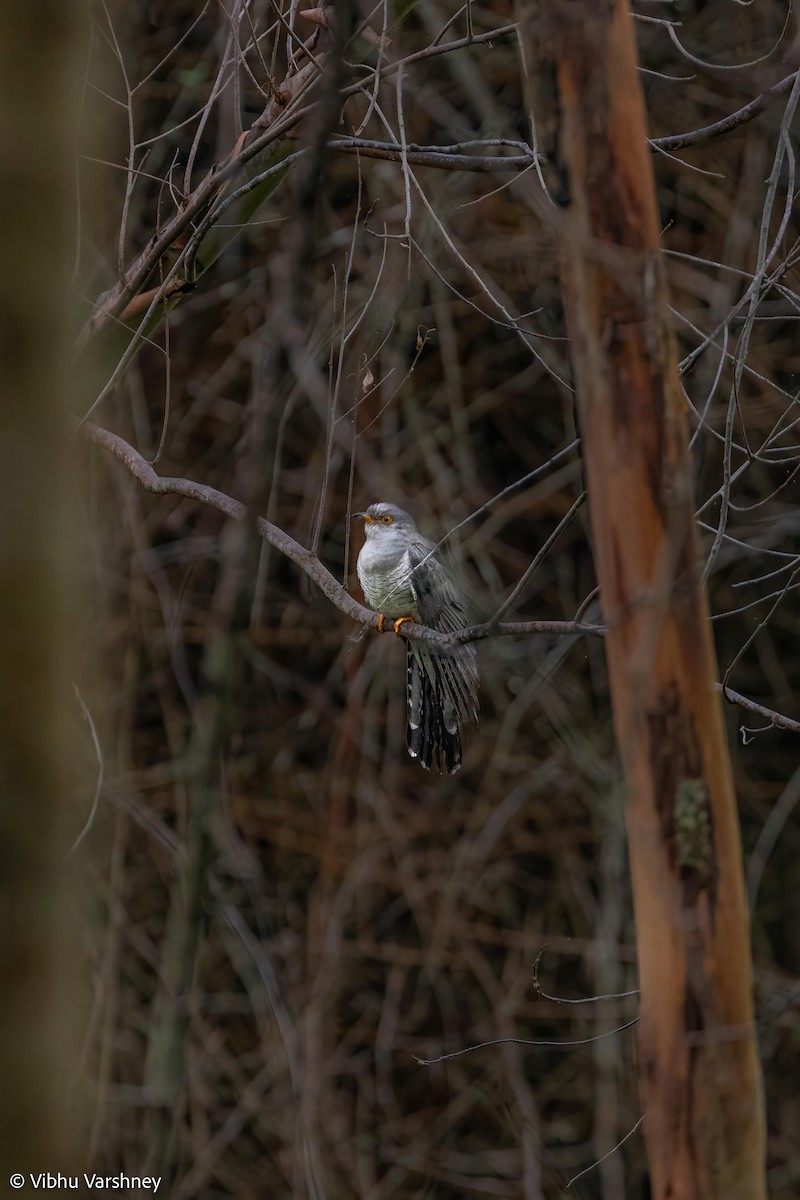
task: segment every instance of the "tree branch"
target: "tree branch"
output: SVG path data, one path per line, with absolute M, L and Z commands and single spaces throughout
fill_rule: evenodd
M 751 713 L 763 718 L 772 725 L 796 733 L 800 733 L 800 722 L 768 708 L 726 686 L 718 682 L 714 686 L 730 704 L 734 704 Z
M 313 60 L 305 65 L 315 70 L 306 77 L 301 71 L 285 80 L 278 90 L 280 101 L 271 97 L 262 114 L 239 140 L 228 158 L 213 168 L 183 202 L 180 209 L 148 243 L 118 282 L 98 300 L 92 315 L 85 323 L 77 340 L 77 349 L 84 349 L 91 337 L 106 328 L 131 302 L 165 253 L 175 246 L 184 235 L 200 221 L 231 180 L 244 173 L 249 164 L 276 142 L 290 135 L 309 110 L 298 103 L 319 76 L 318 63 Z M 491 44 L 493 40 L 515 32 L 516 24 L 510 24 L 484 33 L 428 47 L 399 62 L 387 64 L 377 73 L 381 78 L 394 74 L 400 66 L 474 45 Z M 471 166 L 463 161 L 436 162 L 428 155 L 422 165 L 456 167 L 463 170 L 522 170 L 536 159 L 522 163 L 517 159 L 489 161 L 480 166 L 476 155 Z M 362 91 L 366 81 L 361 81 L 339 90 L 342 98 Z M 248 181 L 249 188 L 257 186 L 257 177 Z M 382 153 L 372 157 L 391 157 Z
M 248 508 L 239 501 L 210 486 L 179 477 L 163 477 L 123 438 L 89 422 L 82 424 L 76 420 L 75 428 L 122 463 L 146 492 L 158 495 L 174 494 L 202 503 L 237 521 L 248 520 Z M 581 622 L 535 620 L 495 624 L 491 621 L 467 627 L 452 634 L 446 634 L 412 622 L 402 624 L 402 637 L 412 640 L 418 640 L 444 650 L 496 636 L 528 636 L 534 634 L 602 637 L 606 632 L 606 626 Z M 259 516 L 253 516 L 255 527 L 261 537 L 298 566 L 320 589 L 336 608 L 357 623 L 377 631 L 379 615 L 355 600 L 312 552 L 304 547 L 283 530 Z M 768 708 L 717 682 L 714 687 L 730 702 L 782 729 L 800 734 L 800 722 Z
M 794 72 L 773 86 L 740 109 L 710 125 L 682 134 L 650 139 L 650 144 L 663 150 L 672 151 L 685 148 L 702 143 L 728 132 L 748 122 L 763 112 L 774 100 L 791 90 L 798 72 Z
M 299 567 L 315 583 L 334 606 L 351 619 L 369 628 L 378 629 L 379 614 L 365 607 L 352 597 L 315 555 L 278 527 L 261 517 L 250 513 L 243 503 L 212 487 L 179 477 L 163 477 L 123 438 L 89 422 L 81 423 L 75 420 L 75 428 L 122 463 L 145 491 L 156 495 L 174 494 L 198 501 L 237 521 L 244 521 L 251 517 L 260 536 Z M 419 640 L 443 649 L 451 649 L 458 645 L 496 635 L 513 635 L 539 633 L 603 636 L 604 627 L 574 622 L 546 621 L 504 623 L 491 628 L 491 622 L 463 629 L 454 634 L 446 634 L 415 623 L 404 623 L 402 636 L 411 640 Z
M 443 146 L 408 144 L 405 159 L 410 164 L 449 170 L 459 170 L 488 173 L 498 171 L 522 172 L 536 164 L 537 156 L 523 143 L 510 143 L 505 140 L 490 144 L 515 146 L 522 152 L 512 156 L 464 154 L 460 146 Z M 350 137 L 340 137 L 332 140 L 330 145 L 332 149 L 364 157 L 398 162 L 403 161 L 402 147 L 393 143 Z

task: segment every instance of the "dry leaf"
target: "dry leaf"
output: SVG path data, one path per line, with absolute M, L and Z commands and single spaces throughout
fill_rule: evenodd
M 316 24 L 321 27 L 326 29 L 330 28 L 328 15 L 325 7 L 318 7 L 312 9 L 300 11 L 298 15 Z

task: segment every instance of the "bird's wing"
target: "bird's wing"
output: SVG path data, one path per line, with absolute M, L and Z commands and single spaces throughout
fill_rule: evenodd
M 454 632 L 466 625 L 466 604 L 463 594 L 451 572 L 439 556 L 433 543 L 420 537 L 411 540 L 408 550 L 411 587 L 421 622 L 441 632 Z M 478 686 L 477 654 L 474 645 L 466 644 L 447 651 L 441 651 L 413 642 L 412 649 L 418 653 L 434 688 L 440 693 L 445 727 L 453 729 L 477 726 L 478 710 L 477 694 Z
M 466 604 L 462 593 L 449 569 L 439 555 L 434 543 L 418 537 L 411 540 L 408 547 L 408 563 L 410 571 L 410 582 L 421 621 L 432 628 L 444 632 L 451 632 L 464 627 L 466 620 Z

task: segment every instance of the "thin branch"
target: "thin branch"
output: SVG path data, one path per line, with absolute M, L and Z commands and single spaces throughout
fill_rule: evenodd
M 487 173 L 498 171 L 522 172 L 534 166 L 537 158 L 530 149 L 518 155 L 509 156 L 493 155 L 470 155 L 461 153 L 457 147 L 426 146 L 408 143 L 404 155 L 402 145 L 398 146 L 385 142 L 348 137 L 339 137 L 329 143 L 332 149 L 371 158 L 442 169 Z
M 98 303 L 96 311 L 83 328 L 78 339 L 78 348 L 82 349 L 92 335 L 102 330 L 132 298 L 158 262 L 185 231 L 194 225 L 213 203 L 229 180 L 239 174 L 248 163 L 285 135 L 298 124 L 308 110 L 304 108 L 288 109 L 266 130 L 254 124 L 253 129 L 257 135 L 250 140 L 245 138 L 243 146 L 232 153 L 228 160 L 216 169 L 210 171 L 187 199 L 185 207 L 170 220 L 159 235 L 153 237 L 123 277 Z M 248 181 L 245 191 L 261 183 L 262 175 Z
M 491 621 L 469 627 L 451 634 L 437 634 L 433 640 L 430 636 L 431 630 L 426 630 L 425 640 L 445 648 L 454 644 L 462 644 L 500 636 L 530 635 L 536 633 L 564 636 L 587 636 L 602 637 L 606 632 L 606 626 L 570 621 L 533 620 L 518 622 L 505 622 L 497 624 Z M 403 636 L 414 636 L 414 631 L 426 628 L 408 623 L 402 626 Z
M 799 72 L 795 71 L 732 114 L 709 125 L 686 133 L 651 139 L 651 145 L 663 150 L 677 150 L 703 143 L 713 138 L 724 134 L 748 122 L 765 111 L 772 102 L 791 89 Z
M 635 1124 L 607 1153 L 574 1176 L 568 1181 L 566 1187 L 571 1188 L 573 1184 L 589 1172 L 593 1170 L 613 1154 L 617 1152 L 621 1147 L 640 1127 L 644 1120 L 644 1114 L 642 1114 Z
M 639 1018 L 637 1017 L 619 1026 L 600 1034 L 581 1039 L 529 1039 L 509 1037 L 494 1039 L 471 1046 L 430 1059 L 424 1059 L 414 1056 L 416 1062 L 420 1065 L 434 1065 L 486 1047 L 507 1044 L 513 1044 L 534 1047 L 559 1048 L 588 1045 L 627 1030 L 637 1024 Z
M 101 747 L 97 730 L 90 711 L 84 700 L 76 683 L 72 680 L 72 685 L 75 697 L 78 702 L 83 716 L 89 727 L 92 743 L 97 761 L 97 773 L 93 798 L 91 808 L 83 827 L 75 839 L 65 858 L 71 857 L 82 843 L 92 827 L 98 810 L 103 787 L 105 766 Z
M 403 108 L 403 68 L 401 64 L 396 77 L 396 105 L 400 138 L 400 156 L 403 178 L 405 205 L 404 228 L 406 239 L 408 257 L 407 264 L 408 277 L 410 280 L 411 270 L 411 214 L 412 210 L 409 171 L 408 147 Z
M 517 24 L 513 23 L 482 33 L 444 43 L 435 44 L 407 56 L 395 62 L 388 64 L 378 71 L 370 68 L 370 76 L 377 74 L 381 77 L 389 76 L 402 67 L 460 49 L 481 44 L 491 44 L 495 39 L 516 33 Z M 356 95 L 363 88 L 366 81 L 362 80 L 357 83 L 350 85 L 342 91 L 342 96 Z
M 150 464 L 123 438 L 88 422 L 74 421 L 76 429 L 117 458 L 146 491 L 159 495 L 179 495 L 216 509 L 230 518 L 240 521 L 248 519 L 248 511 L 245 505 L 217 489 L 184 478 L 159 476 Z M 602 637 L 606 631 L 604 626 L 580 622 L 536 620 L 495 624 L 489 622 L 472 626 L 448 635 L 411 622 L 402 624 L 402 637 L 422 641 L 443 650 L 451 649 L 455 646 L 496 636 L 522 636 L 534 634 Z M 378 630 L 379 615 L 356 601 L 313 554 L 281 529 L 263 518 L 255 517 L 256 530 L 261 537 L 300 568 L 341 612 L 363 626 Z M 753 701 L 728 687 L 715 683 L 716 690 L 722 691 L 728 701 L 762 717 L 776 727 L 800 734 L 800 723 Z
M 715 683 L 715 689 L 721 693 L 727 701 L 767 720 L 772 726 L 800 734 L 800 722 L 768 708 L 764 706 L 721 683 Z
M 547 993 L 543 990 L 539 981 L 539 965 L 547 946 L 543 945 L 536 958 L 533 969 L 533 985 L 535 994 L 544 999 L 560 1005 L 577 1005 L 606 1000 L 627 998 L 640 995 L 639 988 L 619 993 L 610 993 L 578 998 L 572 998 L 558 997 Z
M 748 900 L 751 913 L 754 909 L 759 890 L 763 872 L 785 826 L 800 799 L 800 766 L 794 772 L 772 810 L 760 833 L 747 867 L 747 888 Z
M 166 225 L 160 236 L 152 239 L 120 280 L 98 304 L 98 309 L 86 323 L 78 340 L 78 348 L 83 348 L 91 336 L 105 327 L 133 297 L 160 259 L 183 233 L 208 209 L 227 182 L 243 171 L 247 163 L 296 126 L 307 110 L 292 105 L 316 77 L 307 80 L 301 71 L 283 83 L 279 90 L 282 100 L 287 106 L 277 117 L 273 111 L 274 105 L 268 105 L 262 117 L 258 118 L 227 160 L 209 173 L 187 198 L 184 208 Z M 508 25 L 479 35 L 428 48 L 397 62 L 388 64 L 377 73 L 381 78 L 390 75 L 404 65 L 480 43 L 489 43 L 494 39 L 515 31 L 516 25 Z M 480 166 L 475 155 L 470 166 L 454 154 L 453 160 L 443 165 L 471 170 L 522 169 L 511 159 L 498 159 L 496 163 L 489 158 Z M 361 92 L 364 80 L 340 90 L 343 97 Z M 428 154 L 420 165 L 441 165 Z M 257 179 L 249 180 L 242 190 L 246 191 L 257 185 Z M 306 66 L 319 68 L 319 62 L 311 62 Z M 304 53 L 311 55 L 305 46 Z
M 163 477 L 123 438 L 88 422 L 81 423 L 76 420 L 75 427 L 95 444 L 108 451 L 122 463 L 146 491 L 159 495 L 175 494 L 200 502 L 237 521 L 254 519 L 244 504 L 210 486 L 179 477 Z M 255 517 L 255 526 L 261 537 L 300 568 L 342 613 L 364 626 L 378 630 L 379 614 L 362 605 L 352 597 L 311 551 L 304 547 L 283 530 L 261 517 Z M 423 641 L 443 650 L 490 636 L 540 633 L 602 636 L 603 627 L 556 621 L 532 621 L 503 624 L 490 629 L 489 623 L 464 629 L 452 634 L 445 634 L 411 622 L 403 624 L 403 638 Z
M 499 606 L 492 623 L 497 623 L 516 603 L 527 587 L 530 580 L 546 557 L 553 545 L 569 525 L 585 502 L 587 494 L 584 490 L 573 503 L 568 511 L 545 541 L 507 599 Z

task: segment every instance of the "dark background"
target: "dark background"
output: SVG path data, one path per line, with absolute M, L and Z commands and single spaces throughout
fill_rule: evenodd
M 562 1004 L 637 987 L 621 783 L 600 640 L 538 636 L 480 642 L 482 726 L 457 777 L 425 773 L 405 755 L 404 648 L 391 637 L 364 636 L 276 552 L 194 502 L 147 494 L 103 451 L 82 449 L 84 604 L 73 643 L 76 680 L 94 721 L 105 769 L 98 812 L 69 866 L 89 902 L 82 1029 L 89 1169 L 167 1175 L 173 1197 L 558 1197 L 572 1177 L 612 1149 L 640 1119 L 633 1030 L 565 1048 L 506 1041 L 429 1067 L 416 1062 L 497 1038 L 584 1041 L 635 1018 L 636 996 Z M 331 152 L 322 164 L 310 220 L 298 202 L 297 171 L 275 193 L 168 317 L 92 417 L 153 458 L 165 429 L 158 473 L 189 478 L 248 501 L 306 545 L 318 525 L 321 560 L 357 593 L 354 531 L 345 562 L 346 513 L 379 498 L 407 506 L 425 533 L 438 538 L 577 437 L 553 233 L 540 215 L 537 177 L 412 168 L 437 221 L 412 186 L 409 250 L 402 166 Z M 734 425 L 732 511 L 709 584 L 721 671 L 738 658 L 729 684 L 767 707 L 798 719 L 797 506 L 798 281 L 793 159 L 784 154 L 767 241 L 779 237 L 753 325 Z M 232 19 L 220 6 L 172 2 L 94 11 L 81 147 L 80 316 L 115 279 L 128 150 L 126 86 L 112 38 L 117 37 L 130 89 L 136 142 L 156 137 L 127 206 L 126 264 L 173 210 L 187 157 L 226 50 Z M 680 359 L 721 328 L 683 380 L 693 417 L 697 504 L 704 505 L 724 481 L 725 424 L 746 308 L 735 309 L 755 271 L 769 177 L 789 94 L 741 127 L 672 156 L 653 150 Z M 726 705 L 750 882 L 763 865 L 753 917 L 756 993 L 767 1100 L 770 1196 L 800 1196 L 799 1017 L 797 735 Z M 652 138 L 685 132 L 724 118 L 796 68 L 795 26 L 780 5 L 641 4 L 637 28 Z M 531 140 L 517 42 L 509 35 L 418 63 L 404 73 L 403 114 L 408 142 L 446 145 L 483 137 Z M 466 526 L 453 541 L 478 621 L 494 613 L 583 489 L 577 450 Z M 513 617 L 570 620 L 595 587 L 586 508 L 562 533 L 514 608 Z M 264 107 L 265 65 L 284 78 L 285 42 L 270 33 L 213 105 L 197 146 L 196 183 Z M 646 1197 L 644 1142 L 639 1132 L 570 1189 L 578 1197 Z M 430 1 L 388 12 L 391 60 L 427 46 L 455 12 Z M 98 757 L 79 709 L 74 730 L 84 769 L 70 810 L 77 837 L 90 810 Z M 476 33 L 513 22 L 514 11 L 498 1 L 470 9 Z M 125 339 L 98 340 L 98 380 L 111 371 Z M 367 112 L 358 96 L 334 118 L 334 131 L 349 132 Z M 396 79 L 380 86 L 380 109 L 397 133 Z M 300 324 L 301 357 L 288 353 L 286 296 Z M 260 0 L 248 9 L 259 34 L 276 18 Z M 718 500 L 703 509 L 707 553 L 719 518 Z M 388 138 L 376 114 L 363 136 Z M 446 37 L 465 35 L 462 13 Z

